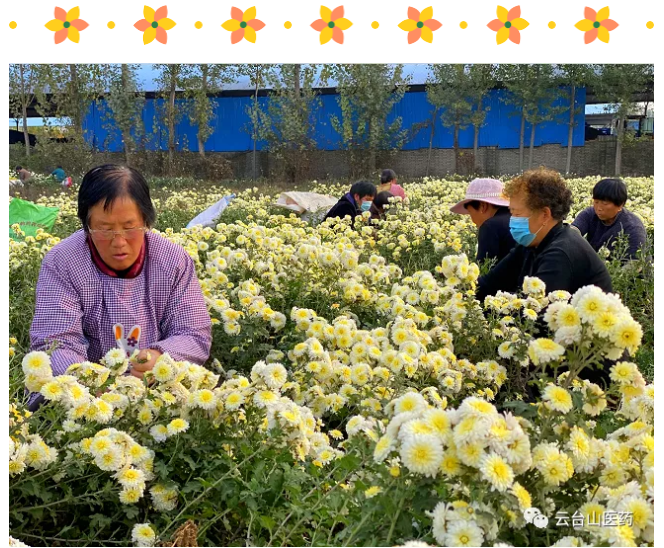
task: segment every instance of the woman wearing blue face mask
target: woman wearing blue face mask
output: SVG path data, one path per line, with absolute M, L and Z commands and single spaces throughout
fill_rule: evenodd
M 353 221 L 356 217 L 364 212 L 370 211 L 373 200 L 377 193 L 376 185 L 368 181 L 358 181 L 351 186 L 350 191 L 341 198 L 330 210 L 324 219 L 335 218 L 342 219 L 349 215 Z
M 518 245 L 487 274 L 479 278 L 477 296 L 482 302 L 487 295 L 494 295 L 500 291 L 520 292 L 525 276 L 539 277 L 546 285 L 546 291 L 563 290 L 573 293 L 585 285 L 596 285 L 606 292 L 612 292 L 611 278 L 605 265 L 590 245 L 579 233 L 563 222 L 569 213 L 572 201 L 572 194 L 559 173 L 553 170 L 542 168 L 528 171 L 506 184 L 505 193 L 510 200 L 510 233 Z

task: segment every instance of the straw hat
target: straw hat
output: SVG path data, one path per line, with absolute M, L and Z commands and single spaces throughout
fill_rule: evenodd
M 449 209 L 451 212 L 459 214 L 468 214 L 466 204 L 475 200 L 492 204 L 499 206 L 509 206 L 509 200 L 503 197 L 503 183 L 498 180 L 481 178 L 483 179 L 475 179 L 468 184 L 465 198 Z

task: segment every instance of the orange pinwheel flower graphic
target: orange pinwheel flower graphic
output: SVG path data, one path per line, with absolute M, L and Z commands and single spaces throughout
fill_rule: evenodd
M 496 39 L 498 45 L 499 45 L 509 40 L 516 44 L 520 44 L 520 31 L 525 29 L 530 24 L 525 20 L 520 17 L 521 13 L 520 6 L 513 7 L 509 12 L 505 7 L 497 6 L 497 19 L 492 20 L 487 26 L 492 30 L 497 32 Z
M 144 8 L 144 18 L 136 22 L 134 27 L 143 33 L 143 40 L 144 44 L 148 44 L 155 40 L 163 44 L 167 44 L 167 31 L 172 29 L 177 24 L 167 16 L 167 6 L 163 6 L 156 10 L 146 5 Z
M 54 39 L 56 44 L 62 43 L 66 38 L 75 43 L 79 43 L 80 36 L 79 32 L 85 29 L 89 26 L 87 22 L 79 18 L 80 16 L 80 7 L 75 7 L 67 12 L 63 8 L 55 7 L 54 13 L 55 19 L 48 22 L 45 26 L 48 30 L 55 32 Z
M 584 38 L 585 44 L 589 44 L 598 38 L 601 42 L 609 43 L 610 36 L 610 32 L 618 27 L 618 23 L 609 18 L 609 7 L 604 7 L 598 12 L 586 6 L 584 13 L 585 18 L 576 23 L 575 27 L 585 33 Z
M 352 26 L 352 22 L 344 17 L 344 9 L 342 5 L 333 10 L 321 5 L 320 12 L 321 18 L 314 21 L 311 25 L 312 28 L 320 33 L 320 45 L 324 44 L 328 42 L 332 39 L 339 44 L 343 44 L 344 38 L 343 32 Z
M 241 41 L 243 38 L 252 43 L 256 43 L 256 32 L 262 29 L 266 25 L 260 20 L 256 19 L 256 7 L 251 7 L 244 12 L 238 8 L 232 6 L 231 11 L 231 18 L 222 24 L 223 29 L 231 32 L 231 43 L 235 44 Z
M 416 8 L 408 7 L 408 19 L 403 21 L 398 25 L 400 29 L 408 32 L 408 44 L 416 43 L 421 37 L 425 42 L 432 43 L 433 39 L 433 31 L 437 30 L 443 25 L 438 21 L 433 18 L 433 8 L 429 7 L 425 9 L 420 13 Z

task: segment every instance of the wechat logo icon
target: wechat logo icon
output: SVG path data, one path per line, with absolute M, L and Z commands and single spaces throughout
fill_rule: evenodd
M 524 518 L 526 522 L 532 524 L 537 527 L 541 529 L 546 528 L 548 524 L 549 519 L 544 515 L 541 512 L 538 508 L 534 507 L 530 507 L 523 512 Z

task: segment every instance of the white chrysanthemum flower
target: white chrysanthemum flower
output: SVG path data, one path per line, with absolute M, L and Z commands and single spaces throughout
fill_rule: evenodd
M 404 440 L 400 448 L 400 456 L 403 463 L 410 471 L 427 476 L 436 477 L 443 459 L 443 446 L 439 439 L 433 435 L 414 435 Z
M 478 525 L 473 521 L 465 520 L 458 520 L 450 523 L 447 529 L 447 533 L 445 536 L 443 546 L 451 546 L 462 547 L 460 546 L 476 547 L 481 546 L 484 540 L 484 536 L 482 531 Z
M 537 296 L 541 296 L 545 294 L 546 290 L 546 286 L 544 282 L 538 278 L 526 276 L 524 279 L 522 288 L 523 292 L 527 295 Z
M 140 470 L 136 468 L 129 467 L 121 470 L 115 474 L 115 478 L 117 479 L 119 484 L 125 488 L 136 487 L 140 485 L 144 485 L 145 481 L 145 474 Z
M 491 484 L 491 489 L 501 492 L 505 492 L 508 488 L 512 486 L 514 479 L 514 474 L 510 465 L 500 456 L 496 454 L 490 454 L 483 458 L 480 469 L 482 477 Z
M 416 392 L 409 392 L 393 401 L 394 409 L 394 413 L 398 414 L 406 412 L 420 412 L 425 410 L 428 408 L 428 404 L 423 396 Z
M 544 338 L 534 339 L 529 345 L 528 350 L 528 355 L 531 361 L 536 365 L 545 364 L 557 359 L 564 355 L 565 351 L 564 347 L 550 339 Z
M 40 351 L 33 351 L 25 355 L 22 361 L 22 369 L 25 374 L 32 374 L 38 376 L 40 376 L 52 371 L 51 366 L 50 358 L 46 352 Z
M 217 403 L 216 398 L 214 392 L 208 389 L 201 389 L 191 393 L 191 397 L 195 406 L 205 410 L 215 409 Z
M 544 389 L 542 400 L 552 409 L 563 413 L 567 413 L 573 409 L 573 401 L 570 393 L 565 389 L 550 383 Z
M 133 526 L 131 537 L 132 535 L 132 540 L 137 546 L 142 547 L 148 547 L 153 546 L 156 539 L 156 535 L 155 532 L 149 524 L 146 523 L 142 524 L 137 524 Z
M 117 446 L 113 445 L 106 451 L 97 455 L 95 458 L 95 464 L 101 469 L 107 471 L 117 471 L 124 465 L 125 461 L 121 450 Z
M 168 435 L 171 436 L 184 432 L 189 428 L 189 423 L 187 420 L 180 418 L 174 418 L 167 426 Z
M 166 425 L 156 425 L 150 428 L 150 435 L 158 442 L 164 441 L 168 438 L 169 434 L 168 429 Z

